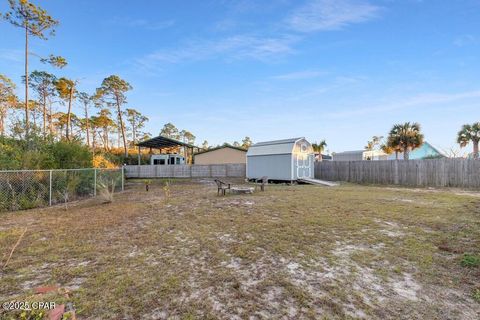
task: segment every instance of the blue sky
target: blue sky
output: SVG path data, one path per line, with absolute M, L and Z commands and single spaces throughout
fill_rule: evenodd
M 32 40 L 31 50 L 41 55 L 53 53 L 67 57 L 70 65 L 55 73 L 80 80 L 81 90 L 93 91 L 107 75 L 117 74 L 129 81 L 134 88 L 128 95 L 129 106 L 140 110 L 151 118 L 147 130 L 156 135 L 165 122 L 173 122 L 178 128 L 193 131 L 199 144 L 205 139 L 214 144 L 242 139 L 246 134 L 256 141 L 304 136 L 313 141 L 326 138 L 329 151 L 360 150 L 373 135 L 385 135 L 395 122 L 420 121 L 427 140 L 433 144 L 445 149 L 455 146 L 455 136 L 461 125 L 479 120 L 480 92 L 480 0 L 457 0 L 453 1 L 415 0 L 275 0 L 269 1 L 237 0 L 174 1 L 51 0 L 34 3 L 42 6 L 61 22 L 56 35 L 48 41 Z M 20 30 L 2 21 L 0 25 L 0 71 L 18 82 L 23 71 L 23 37 Z M 46 68 L 32 57 L 31 70 Z M 6 11 L 7 1 L 1 0 L 0 11 Z

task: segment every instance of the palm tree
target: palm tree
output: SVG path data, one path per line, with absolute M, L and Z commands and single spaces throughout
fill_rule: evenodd
M 461 147 L 466 147 L 464 146 L 468 145 L 471 141 L 473 145 L 473 158 L 478 160 L 479 154 L 480 129 L 480 122 L 476 122 L 471 125 L 467 124 L 462 126 L 462 129 L 458 132 L 457 137 L 457 143 L 459 143 Z
M 327 144 L 325 140 L 321 140 L 320 143 L 316 143 L 316 142 L 312 144 L 312 149 L 313 147 L 314 152 L 318 152 L 319 154 L 319 159 L 317 160 L 321 161 L 322 159 L 322 153 L 325 149 L 327 146 Z
M 387 141 L 387 146 L 393 149 L 396 153 L 396 157 L 398 160 L 398 152 L 404 152 L 404 160 L 409 160 L 409 153 L 413 150 L 420 147 L 424 141 L 424 137 L 421 131 L 420 124 L 407 122 L 403 124 L 398 124 L 394 125 L 389 134 Z
M 366 147 L 365 145 L 365 150 L 369 151 L 373 151 L 377 145 L 379 145 L 381 141 L 383 138 L 383 136 L 373 136 L 371 141 L 368 141 Z
M 324 150 L 327 145 L 326 141 L 325 140 L 321 140 L 320 143 L 314 143 L 313 142 L 312 147 L 315 152 L 320 152 L 320 153 L 324 151 Z
M 380 145 L 380 148 L 384 153 L 389 155 L 393 153 L 394 152 L 396 152 L 396 157 L 398 160 L 398 153 L 393 147 L 389 145 L 388 140 L 387 142 Z

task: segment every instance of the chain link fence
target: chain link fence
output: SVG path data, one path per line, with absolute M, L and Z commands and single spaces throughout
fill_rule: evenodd
M 16 170 L 0 171 L 0 212 L 5 211 L 13 211 L 54 205 L 97 196 L 102 193 L 113 193 L 124 189 L 124 175 L 123 168 L 116 169 L 70 169 L 48 170 Z

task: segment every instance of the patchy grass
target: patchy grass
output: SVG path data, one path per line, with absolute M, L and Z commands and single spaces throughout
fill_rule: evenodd
M 216 196 L 216 188 L 210 180 L 184 181 L 170 181 L 167 190 L 163 181 L 152 181 L 149 193 L 142 182 L 131 182 L 126 192 L 116 195 L 114 202 L 105 204 L 92 200 L 76 203 L 66 211 L 59 207 L 3 214 L 0 226 L 0 254 L 5 258 L 25 226 L 28 231 L 5 270 L 1 271 L 0 301 L 33 299 L 33 288 L 43 285 L 56 285 L 69 289 L 80 318 L 103 318 L 162 319 L 173 317 L 184 319 L 205 318 L 239 319 L 246 318 L 362 318 L 395 319 L 401 318 L 478 319 L 480 312 L 478 293 L 480 267 L 462 267 L 465 252 L 477 258 L 480 253 L 480 197 L 458 191 L 372 187 L 349 185 L 331 188 L 304 185 L 292 186 L 268 186 L 267 191 L 246 195 Z M 49 299 L 60 302 L 66 298 L 53 295 Z
M 463 257 L 461 262 L 462 266 L 471 268 L 480 266 L 480 256 L 473 255 L 471 254 L 465 253 Z

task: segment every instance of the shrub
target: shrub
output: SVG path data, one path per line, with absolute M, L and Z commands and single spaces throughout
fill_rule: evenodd
M 165 202 L 168 203 L 170 199 L 171 195 L 171 192 L 170 185 L 169 181 L 166 181 L 163 187 L 163 189 L 165 197 Z
M 88 147 L 77 142 L 68 142 L 60 141 L 50 145 L 46 148 L 52 155 L 53 164 L 53 168 L 65 169 L 76 168 L 85 168 L 92 167 L 92 154 L 88 148 Z
M 137 165 L 138 163 L 138 154 L 136 153 L 132 153 L 127 156 L 129 157 L 125 157 L 123 153 L 123 148 L 120 153 L 116 152 L 116 150 L 112 150 L 108 153 L 105 153 L 104 156 L 107 160 L 115 164 L 117 167 L 125 164 L 130 165 Z M 149 160 L 151 155 L 147 154 L 141 154 L 140 160 L 140 164 L 144 165 L 146 164 L 150 164 Z
M 116 185 L 115 180 L 111 180 L 111 182 L 110 183 L 105 181 L 99 182 L 98 185 L 100 197 L 102 198 L 104 203 L 111 203 L 114 201 L 114 197 L 115 185 Z M 111 190 L 110 188 L 111 185 Z
M 480 288 L 478 288 L 474 290 L 473 295 L 474 300 L 475 300 L 480 303 Z
M 77 141 L 68 142 L 62 141 L 44 140 L 43 137 L 33 136 L 28 142 L 6 137 L 0 137 L 0 170 L 33 169 L 56 169 L 79 168 L 85 168 L 92 167 L 92 155 L 89 148 Z
M 461 264 L 464 267 L 469 267 L 471 268 L 480 266 L 480 257 L 472 254 L 465 253 L 462 259 Z
M 101 154 L 96 154 L 93 158 L 93 167 L 96 168 L 116 168 L 119 166 L 105 157 L 105 155 Z

